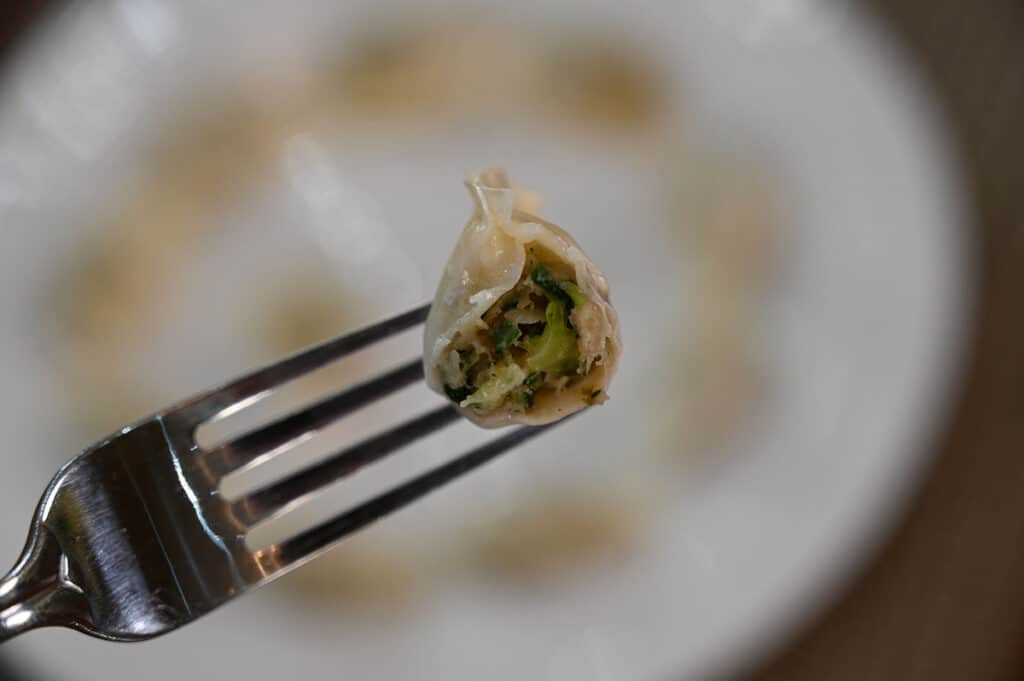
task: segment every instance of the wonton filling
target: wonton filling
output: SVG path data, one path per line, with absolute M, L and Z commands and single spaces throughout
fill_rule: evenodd
M 568 390 L 581 390 L 584 401 L 593 402 L 599 399 L 600 391 L 585 387 L 591 370 L 602 361 L 603 337 L 591 338 L 587 331 L 596 308 L 576 285 L 572 268 L 557 262 L 537 248 L 531 248 L 521 279 L 485 313 L 479 327 L 471 338 L 461 335 L 453 341 L 444 390 L 449 398 L 461 406 L 485 413 L 506 407 L 516 411 L 528 411 L 540 397 Z

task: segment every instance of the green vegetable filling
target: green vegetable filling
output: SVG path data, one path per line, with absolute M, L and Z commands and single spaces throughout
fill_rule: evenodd
M 447 384 L 444 385 L 444 390 L 449 399 L 457 403 L 461 403 L 471 395 L 474 389 L 468 386 L 454 386 Z
M 493 331 L 492 336 L 494 344 L 495 350 L 500 353 L 508 350 L 522 335 L 518 325 L 504 317 L 499 324 Z
M 574 283 L 567 281 L 559 283 L 561 288 L 568 296 L 572 302 L 572 306 L 582 306 L 586 301 L 586 297 L 578 287 Z
M 492 366 L 488 372 L 484 381 L 479 386 L 476 391 L 460 402 L 461 407 L 477 406 L 488 409 L 498 407 L 510 393 L 523 384 L 527 376 L 523 369 L 509 357 L 500 363 Z
M 525 343 L 527 353 L 526 366 L 533 371 L 541 371 L 551 374 L 564 374 L 576 369 L 579 361 L 579 354 L 576 333 L 569 327 L 567 310 L 564 304 L 557 300 L 549 300 L 545 312 L 546 325 L 540 336 L 527 339 Z
M 507 401 L 526 409 L 532 407 L 536 395 L 541 389 L 546 379 L 558 379 L 568 375 L 587 375 L 590 369 L 589 361 L 580 362 L 577 334 L 569 318 L 573 308 L 584 304 L 587 299 L 577 285 L 570 281 L 558 281 L 548 268 L 534 262 L 528 271 L 529 279 L 543 291 L 543 296 L 532 294 L 533 304 L 544 304 L 544 318 L 543 322 L 517 323 L 505 315 L 532 297 L 524 294 L 508 296 L 495 312 L 501 314 L 491 325 L 489 336 L 494 351 L 481 354 L 469 349 L 459 350 L 459 367 L 464 377 L 464 386 L 445 385 L 444 389 L 449 398 L 461 406 L 487 410 L 496 408 Z M 598 397 L 600 390 L 584 396 L 588 401 Z
M 530 270 L 530 278 L 536 284 L 555 299 L 560 300 L 570 311 L 576 303 L 561 283 L 557 281 L 549 270 L 541 265 L 535 263 Z M 579 289 L 572 285 L 576 292 L 579 293 Z
M 517 395 L 517 402 L 527 408 L 532 407 L 535 395 L 543 381 L 543 374 L 539 372 L 535 372 L 528 375 Z

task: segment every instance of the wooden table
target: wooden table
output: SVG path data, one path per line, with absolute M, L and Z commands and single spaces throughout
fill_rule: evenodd
M 945 101 L 974 193 L 981 279 L 976 307 L 977 325 L 971 358 L 955 417 L 935 442 L 937 461 L 916 503 L 888 544 L 848 591 L 805 631 L 798 633 L 788 646 L 740 677 L 743 681 L 978 681 L 1024 679 L 1024 3 L 1019 0 L 871 0 L 870 4 L 910 46 Z M 30 24 L 53 0 L 13 0 L 0 6 L 0 51 L 11 49 Z

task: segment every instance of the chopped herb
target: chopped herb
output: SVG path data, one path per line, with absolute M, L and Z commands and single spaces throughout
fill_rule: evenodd
M 516 398 L 519 404 L 526 408 L 530 408 L 533 406 L 534 398 L 534 392 L 527 390 L 523 390 L 518 393 L 517 398 Z
M 535 395 L 543 380 L 543 372 L 533 372 L 528 375 L 524 381 L 518 397 L 519 403 L 528 408 L 533 406 Z
M 575 304 L 571 296 L 555 279 L 549 270 L 541 265 L 535 263 L 531 269 L 530 276 L 534 283 L 565 305 L 567 310 L 571 310 Z
M 599 390 L 593 390 L 590 395 L 591 399 L 597 398 L 601 393 L 603 391 Z
M 444 390 L 449 399 L 456 403 L 461 403 L 475 391 L 468 386 L 453 386 L 446 384 L 444 386 Z
M 503 312 L 505 312 L 515 308 L 518 304 L 519 301 L 515 297 L 510 297 L 501 303 L 500 310 Z
M 533 372 L 527 376 L 524 382 L 524 386 L 531 391 L 535 391 L 540 385 L 544 375 L 540 372 Z
M 501 352 L 506 350 L 510 347 L 520 338 L 521 334 L 519 327 L 514 323 L 507 319 L 503 318 L 500 323 L 493 331 L 492 336 L 496 352 Z

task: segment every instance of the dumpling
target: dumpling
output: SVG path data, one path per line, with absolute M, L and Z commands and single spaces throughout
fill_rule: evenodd
M 483 427 L 498 427 L 515 423 L 538 425 L 555 421 L 585 407 L 604 402 L 621 353 L 618 318 L 609 301 L 608 281 L 570 235 L 556 226 L 521 210 L 525 203 L 537 204 L 536 197 L 513 189 L 502 169 L 487 169 L 466 182 L 476 207 L 448 262 L 425 325 L 424 366 L 428 386 L 452 400 L 466 417 Z

